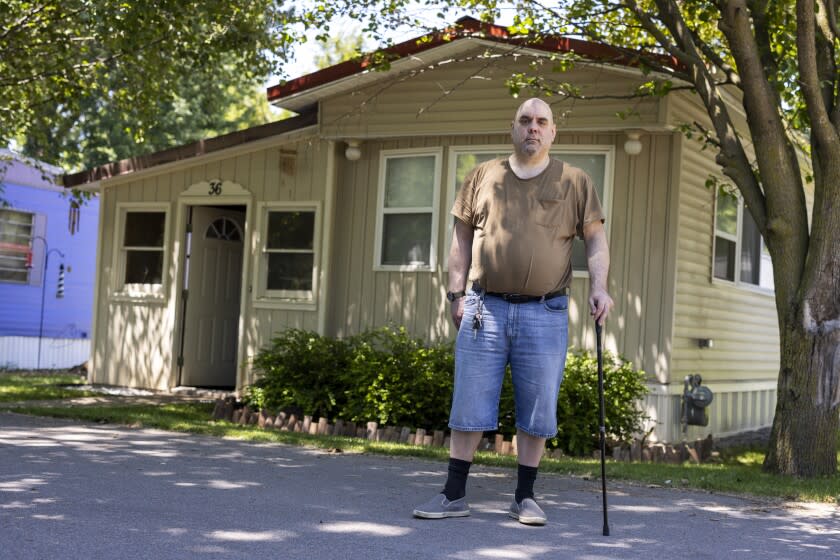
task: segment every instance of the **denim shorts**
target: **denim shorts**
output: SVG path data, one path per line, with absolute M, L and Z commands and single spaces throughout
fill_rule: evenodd
M 497 429 L 501 391 L 507 363 L 511 366 L 515 403 L 516 427 L 531 435 L 542 438 L 550 438 L 557 434 L 557 399 L 565 365 L 568 336 L 568 295 L 522 303 L 509 303 L 498 297 L 471 290 L 466 294 L 464 315 L 456 338 L 454 391 L 449 423 L 451 429 L 462 431 L 491 431 Z M 474 317 L 480 309 L 481 327 L 473 329 Z

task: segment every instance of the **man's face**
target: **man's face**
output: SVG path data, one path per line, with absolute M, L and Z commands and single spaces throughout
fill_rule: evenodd
M 554 124 L 551 109 L 545 102 L 537 99 L 531 99 L 522 104 L 518 110 L 513 123 L 511 135 L 514 147 L 517 153 L 528 158 L 540 158 L 548 153 L 556 133 L 556 128 Z

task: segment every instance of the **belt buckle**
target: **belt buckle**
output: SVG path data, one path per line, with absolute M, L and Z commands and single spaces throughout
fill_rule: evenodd
M 530 300 L 530 296 L 525 295 L 516 293 L 506 294 L 505 300 L 511 303 L 517 304 L 518 303 L 522 303 L 526 302 Z

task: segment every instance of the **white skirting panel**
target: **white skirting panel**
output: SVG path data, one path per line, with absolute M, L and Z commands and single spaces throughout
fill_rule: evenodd
M 89 360 L 91 349 L 91 339 L 42 338 L 41 343 L 40 369 L 64 369 L 79 365 Z M 25 337 L 8 336 L 0 338 L 0 369 L 38 369 L 38 347 L 39 339 L 35 337 Z
M 681 417 L 681 396 L 651 393 L 644 400 L 642 405 L 650 418 L 644 429 L 654 428 L 650 440 L 671 443 L 685 439 L 689 441 L 705 437 L 710 434 L 717 438 L 766 427 L 772 425 L 776 403 L 776 389 L 770 389 L 737 391 L 715 392 L 713 401 L 707 410 L 709 418 L 708 426 L 689 426 L 686 432 L 682 432 Z

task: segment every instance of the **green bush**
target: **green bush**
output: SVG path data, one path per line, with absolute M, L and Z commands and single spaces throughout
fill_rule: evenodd
M 429 345 L 418 339 L 409 337 L 404 327 L 396 329 L 385 327 L 368 332 L 353 339 L 348 373 L 352 383 L 346 393 L 346 404 L 341 413 L 342 418 L 352 421 L 376 421 L 384 425 L 408 425 L 434 429 L 444 429 L 447 424 L 453 384 L 454 358 L 452 343 L 445 342 Z
M 346 373 L 349 362 L 349 344 L 344 340 L 325 337 L 304 330 L 290 329 L 275 337 L 270 346 L 260 351 L 253 361 L 254 368 L 261 377 L 246 392 L 246 400 L 253 406 L 276 409 L 293 409 L 317 416 L 330 417 L 335 410 L 343 408 L 346 404 L 344 383 L 347 379 Z
M 567 354 L 566 367 L 558 398 L 558 434 L 547 443 L 550 448 L 558 448 L 570 455 L 589 455 L 599 446 L 599 411 L 596 356 L 585 351 L 575 350 Z M 608 441 L 626 442 L 641 432 L 646 415 L 639 408 L 639 402 L 648 392 L 645 382 L 645 372 L 633 369 L 630 363 L 624 362 L 611 353 L 604 351 L 604 357 L 606 428 Z M 499 411 L 499 433 L 510 437 L 516 433 L 514 396 L 509 366 L 502 387 Z
M 451 399 L 454 362 L 452 342 L 442 342 L 430 345 L 408 336 L 405 328 L 382 327 L 345 340 L 327 338 L 311 332 L 293 329 L 284 332 L 274 338 L 271 345 L 258 353 L 253 363 L 259 379 L 245 391 L 245 400 L 252 407 L 274 409 L 289 409 L 319 417 L 333 417 L 355 422 L 375 420 L 383 424 L 421 426 L 431 429 L 442 429 L 446 426 Z
M 599 446 L 599 405 L 596 356 L 584 351 L 573 351 L 568 354 L 564 378 L 558 399 L 558 434 L 550 444 L 572 455 L 588 455 Z M 623 361 L 606 350 L 603 356 L 606 435 L 609 440 L 628 441 L 642 430 L 644 421 L 648 418 L 639 407 L 639 402 L 648 392 L 643 371 L 633 369 L 632 364 Z
M 422 427 L 426 429 L 446 429 L 453 386 L 454 357 L 453 344 L 447 341 L 430 344 L 409 336 L 404 328 L 383 327 L 343 340 L 323 337 L 315 333 L 292 329 L 275 337 L 270 346 L 260 351 L 253 363 L 260 379 L 246 390 L 246 399 L 253 407 L 294 410 L 301 413 L 359 422 L 376 421 L 383 425 Z M 586 352 L 576 351 L 568 354 L 565 375 L 558 400 L 558 435 L 548 444 L 575 455 L 589 455 L 598 445 L 599 426 L 597 380 L 597 364 L 594 356 Z M 637 405 L 647 392 L 643 373 L 606 351 L 604 355 L 606 419 L 607 437 L 612 440 L 627 441 L 641 430 L 645 416 Z M 509 436 L 516 432 L 513 392 L 509 372 L 505 375 L 500 403 L 499 432 Z

